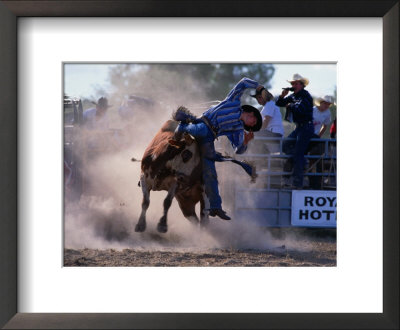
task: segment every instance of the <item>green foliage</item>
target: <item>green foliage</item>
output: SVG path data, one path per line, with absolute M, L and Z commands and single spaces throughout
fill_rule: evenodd
M 196 78 L 200 79 L 203 83 L 207 84 L 207 88 L 206 92 L 210 99 L 221 99 L 221 97 L 225 97 L 230 90 L 238 81 L 244 77 L 248 77 L 257 81 L 262 84 L 267 88 L 271 88 L 269 82 L 273 75 L 275 70 L 273 66 L 269 64 L 246 64 L 205 64 L 206 68 L 204 69 L 199 67 L 195 69 L 197 74 Z M 199 65 L 195 65 L 196 68 Z

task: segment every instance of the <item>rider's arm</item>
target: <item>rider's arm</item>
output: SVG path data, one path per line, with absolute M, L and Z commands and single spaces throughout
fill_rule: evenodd
M 291 95 L 287 97 L 278 97 L 276 100 L 275 104 L 280 107 L 284 107 L 289 103 L 292 101 L 292 97 Z
M 231 143 L 233 148 L 234 149 L 236 154 L 240 154 L 244 153 L 247 149 L 247 145 L 243 142 L 245 142 L 244 136 L 244 132 L 242 129 L 241 131 L 233 133 L 227 136 Z
M 256 81 L 248 78 L 242 78 L 230 92 L 226 98 L 228 100 L 233 100 L 240 99 L 245 89 L 250 88 L 256 89 L 259 85 L 260 84 Z

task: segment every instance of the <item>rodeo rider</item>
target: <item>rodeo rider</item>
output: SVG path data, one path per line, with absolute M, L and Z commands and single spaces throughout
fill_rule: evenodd
M 218 156 L 215 151 L 214 142 L 217 137 L 225 135 L 230 141 L 236 153 L 240 154 L 246 151 L 249 141 L 254 138 L 253 132 L 259 131 L 262 125 L 262 118 L 260 112 L 255 108 L 249 105 L 245 105 L 241 106 L 240 100 L 243 93 L 246 89 L 251 88 L 259 91 L 265 88 L 257 82 L 248 78 L 242 78 L 236 85 L 222 102 L 204 112 L 201 118 L 191 118 L 191 123 L 186 119 L 181 120 L 177 128 L 173 139 L 169 141 L 172 145 L 181 139 L 184 132 L 187 132 L 196 138 L 200 145 L 202 155 L 203 167 L 203 179 L 205 187 L 205 191 L 210 203 L 209 216 L 217 216 L 225 220 L 231 219 L 222 208 L 222 201 L 219 193 L 217 175 L 215 167 L 215 161 L 218 161 Z

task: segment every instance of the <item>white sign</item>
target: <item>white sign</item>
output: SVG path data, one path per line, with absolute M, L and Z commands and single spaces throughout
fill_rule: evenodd
M 304 190 L 294 190 L 292 193 L 292 209 L 291 220 L 293 226 L 312 227 L 336 227 L 337 222 L 336 215 L 336 191 Z

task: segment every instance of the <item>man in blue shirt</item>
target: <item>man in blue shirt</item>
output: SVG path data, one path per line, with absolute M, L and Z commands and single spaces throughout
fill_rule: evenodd
M 217 137 L 225 135 L 230 141 L 236 153 L 240 154 L 246 151 L 248 143 L 254 136 L 253 132 L 260 130 L 262 123 L 262 118 L 260 112 L 254 107 L 247 105 L 241 106 L 240 99 L 245 89 L 251 88 L 259 90 L 264 87 L 257 82 L 248 78 L 243 78 L 230 92 L 226 98 L 217 105 L 205 111 L 200 119 L 190 118 L 191 123 L 185 122 L 186 118 L 182 120 L 176 117 L 176 119 L 181 121 L 176 130 L 175 138 L 169 142 L 172 144 L 179 140 L 185 131 L 196 138 L 200 145 L 203 163 L 203 179 L 205 187 L 205 191 L 210 203 L 209 216 L 218 216 L 226 221 L 231 219 L 222 208 L 222 201 L 219 193 L 217 175 L 215 167 L 215 162 L 217 158 L 214 145 L 214 141 Z
M 303 185 L 303 175 L 305 159 L 304 155 L 308 147 L 310 139 L 313 137 L 314 130 L 313 121 L 313 100 L 309 92 L 304 89 L 310 81 L 298 74 L 294 74 L 292 78 L 287 81 L 291 83 L 294 93 L 286 97 L 289 92 L 288 90 L 284 89 L 275 104 L 281 107 L 286 107 L 287 111 L 286 117 L 291 118 L 296 125 L 295 130 L 287 137 L 296 139 L 296 141 L 285 141 L 282 147 L 284 152 L 287 154 L 293 154 L 293 158 L 289 160 L 285 167 L 285 171 L 291 170 L 292 163 L 294 163 L 293 174 L 293 189 L 302 189 Z

